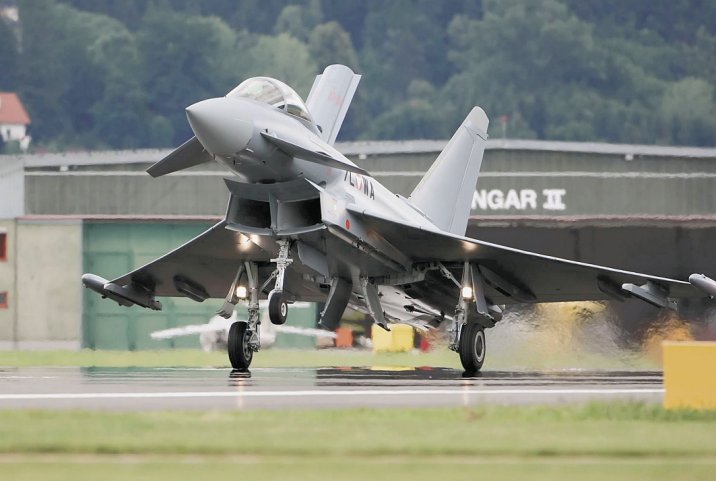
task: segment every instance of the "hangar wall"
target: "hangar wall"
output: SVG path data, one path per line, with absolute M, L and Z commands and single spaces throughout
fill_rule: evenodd
M 82 229 L 81 222 L 74 220 L 20 220 L 17 225 L 17 312 L 18 316 L 17 331 L 17 339 L 20 347 L 30 347 L 41 344 L 45 347 L 70 348 L 77 348 L 79 344 L 81 309 L 79 301 L 81 294 L 81 288 L 78 280 L 81 275 Z
M 0 309 L 0 347 L 35 348 L 77 348 L 80 344 L 80 323 L 81 313 L 79 277 L 81 273 L 81 222 L 74 220 L 25 220 L 21 219 L 0 221 L 0 232 L 5 231 L 7 235 L 6 259 L 0 262 L 0 292 L 7 292 L 6 307 Z
M 504 215 L 579 216 L 651 215 L 659 216 L 713 215 L 716 211 L 716 197 L 713 193 L 716 182 L 716 149 L 531 141 L 489 141 L 473 201 L 472 216 Z M 62 166 L 61 162 L 70 163 L 71 159 L 56 159 L 60 164 L 28 168 L 25 178 L 25 204 L 28 215 L 213 215 L 223 215 L 229 194 L 221 179 L 229 174 L 216 164 L 206 164 L 156 179 L 151 178 L 143 171 L 157 155 L 150 150 L 145 158 L 132 151 L 133 163 L 92 165 L 86 162 L 102 160 L 100 155 L 88 156 L 76 166 Z M 406 196 L 412 191 L 445 144 L 439 141 L 349 143 L 337 147 L 395 193 Z M 109 161 L 117 158 L 108 154 Z
M 5 237 L 4 255 L 0 261 L 0 346 L 14 347 L 17 333 L 16 286 L 16 266 L 17 262 L 16 249 L 16 221 L 13 219 L 0 219 L 0 236 Z

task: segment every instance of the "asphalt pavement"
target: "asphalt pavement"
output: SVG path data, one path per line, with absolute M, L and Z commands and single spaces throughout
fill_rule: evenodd
M 243 409 L 316 409 L 362 407 L 409 407 L 474 406 L 489 404 L 540 404 L 577 403 L 595 400 L 631 400 L 659 403 L 663 397 L 663 385 L 661 372 L 627 371 L 583 371 L 575 370 L 544 372 L 487 371 L 471 377 L 455 369 L 435 368 L 259 368 L 246 372 L 207 368 L 0 368 L 0 409 L 24 408 L 109 410 L 113 411 Z

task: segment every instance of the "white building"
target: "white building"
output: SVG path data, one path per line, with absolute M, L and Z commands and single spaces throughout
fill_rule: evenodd
M 22 149 L 26 150 L 29 144 L 30 139 L 26 132 L 27 127 L 31 122 L 30 118 L 16 94 L 9 92 L 0 92 L 0 136 L 4 142 L 13 141 L 18 141 Z

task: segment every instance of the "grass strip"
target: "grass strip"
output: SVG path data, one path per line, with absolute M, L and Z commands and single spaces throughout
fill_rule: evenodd
M 304 480 L 313 481 L 322 479 L 355 481 L 368 479 L 375 480 L 407 481 L 445 479 L 459 481 L 464 480 L 487 479 L 494 481 L 525 479 L 532 481 L 563 479 L 626 481 L 677 480 L 703 481 L 712 480 L 716 463 L 715 459 L 685 460 L 667 460 L 655 459 L 625 460 L 609 458 L 596 460 L 582 459 L 555 459 L 539 460 L 519 458 L 421 458 L 417 456 L 397 459 L 389 458 L 332 456 L 328 457 L 246 457 L 235 459 L 195 456 L 171 456 L 151 459 L 114 456 L 96 459 L 46 461 L 35 457 L 8 462 L 0 461 L 0 468 L 5 478 L 15 481 L 94 481 L 98 479 L 105 481 L 137 481 L 222 479 L 228 476 L 266 481 Z
M 440 456 L 488 456 L 545 457 L 582 456 L 612 458 L 633 458 L 697 456 L 716 457 L 716 412 L 666 411 L 657 406 L 635 403 L 593 403 L 580 406 L 532 406 L 524 407 L 486 406 L 477 408 L 312 410 L 109 413 L 70 411 L 0 411 L 0 453 L 175 454 L 333 457 L 338 456 L 409 456 L 418 458 Z

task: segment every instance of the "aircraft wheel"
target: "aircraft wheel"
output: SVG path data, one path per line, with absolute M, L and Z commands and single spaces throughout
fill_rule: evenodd
M 464 325 L 461 332 L 459 346 L 459 354 L 462 365 L 467 372 L 476 372 L 480 370 L 483 364 L 486 352 L 486 341 L 483 327 L 475 323 Z
M 288 306 L 283 297 L 282 292 L 273 290 L 269 294 L 268 300 L 269 302 L 268 308 L 270 321 L 276 325 L 281 325 L 286 322 L 288 310 Z
M 247 322 L 234 322 L 230 328 L 228 338 L 228 353 L 231 364 L 234 369 L 244 370 L 248 369 L 251 363 L 253 355 L 253 351 L 250 347 L 249 343 L 251 336 Z

